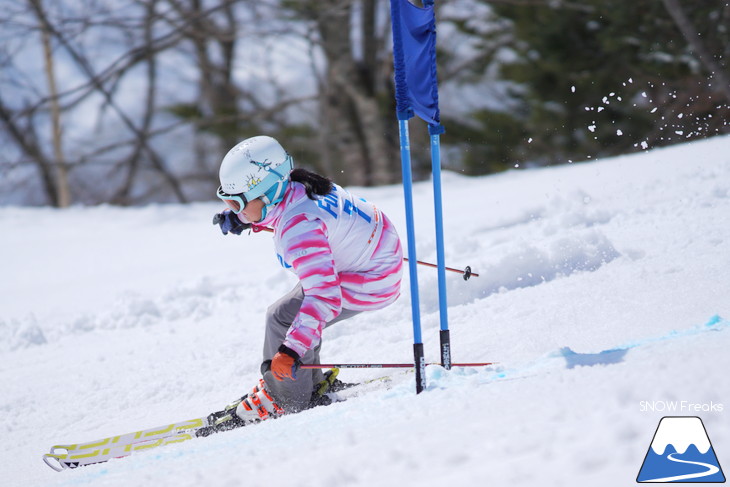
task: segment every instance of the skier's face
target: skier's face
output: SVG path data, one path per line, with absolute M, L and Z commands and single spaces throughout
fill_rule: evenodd
M 257 198 L 252 201 L 248 202 L 242 211 L 241 214 L 243 217 L 245 223 L 255 223 L 260 221 L 262 217 L 262 210 L 265 205 L 262 200 Z

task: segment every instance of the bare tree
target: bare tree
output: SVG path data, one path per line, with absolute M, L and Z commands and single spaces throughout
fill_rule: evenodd
M 37 187 L 43 189 L 48 202 L 55 205 L 59 201 L 57 182 L 53 172 L 53 162 L 43 151 L 36 132 L 35 111 L 27 110 L 20 117 L 9 107 L 0 94 L 0 119 L 9 137 L 16 145 L 20 151 L 37 169 L 39 175 L 40 183 Z
M 51 121 L 51 136 L 53 155 L 48 155 L 44 149 L 43 139 L 37 132 L 38 107 L 27 106 L 22 110 L 15 110 L 0 96 L 0 121 L 5 128 L 7 136 L 26 157 L 31 161 L 38 171 L 40 181 L 48 202 L 54 206 L 65 207 L 71 203 L 71 198 L 62 146 L 61 110 L 59 101 L 52 48 L 51 29 L 41 0 L 28 0 L 32 15 L 38 25 L 30 27 L 32 33 L 38 33 L 43 53 L 44 67 L 48 89 L 47 103 L 49 108 Z M 10 65 L 10 59 L 5 59 L 6 65 Z
M 312 37 L 325 56 L 324 76 L 319 80 L 319 92 L 321 127 L 319 134 L 321 141 L 320 147 L 327 170 L 348 184 L 365 185 L 392 184 L 397 178 L 398 159 L 393 118 L 394 113 L 391 83 L 392 63 L 386 41 L 388 29 L 386 3 L 376 0 L 321 0 L 298 3 L 296 7 L 301 16 L 312 21 L 317 35 Z M 379 24 L 378 13 L 383 16 Z
M 71 174 L 67 169 L 80 171 L 89 159 L 83 152 L 101 154 L 97 144 L 88 144 L 92 150 L 81 150 L 74 165 L 63 155 L 61 116 L 64 111 L 70 112 L 94 96 L 100 97 L 99 116 L 103 118 L 108 109 L 132 136 L 128 144 L 131 150 L 125 162 L 110 167 L 128 166 L 124 184 L 116 191 L 116 196 L 106 196 L 103 200 L 128 203 L 133 180 L 141 161 L 145 161 L 168 186 L 179 202 L 188 200 L 177 177 L 168 167 L 150 141 L 151 118 L 154 110 L 154 53 L 174 46 L 179 40 L 172 40 L 167 35 L 160 39 L 151 39 L 151 25 L 154 21 L 156 0 L 146 2 L 146 15 L 142 19 L 144 41 L 133 46 L 125 54 L 98 70 L 83 47 L 84 36 L 94 27 L 96 21 L 89 12 L 88 17 L 72 20 L 82 27 L 71 33 L 64 25 L 72 21 L 57 15 L 54 19 L 44 7 L 42 0 L 27 0 L 29 11 L 37 21 L 45 56 L 45 64 L 49 88 L 49 93 L 25 102 L 25 107 L 12 106 L 6 101 L 0 104 L 0 118 L 25 159 L 33 162 L 39 169 L 49 201 L 58 206 L 67 206 L 71 199 L 70 181 Z M 121 105 L 116 96 L 119 84 L 134 67 L 146 61 L 148 68 L 147 108 L 139 126 L 127 109 Z M 54 70 L 55 57 L 62 54 L 68 69 L 71 65 L 81 76 L 81 82 L 63 92 L 58 90 Z M 47 156 L 42 148 L 44 138 L 38 136 L 36 117 L 39 110 L 48 110 L 51 119 L 53 156 Z M 106 30 L 128 30 L 125 19 L 106 19 L 101 23 Z M 114 150 L 120 147 L 113 144 Z
M 58 94 L 50 30 L 41 0 L 30 0 L 30 4 L 33 9 L 40 24 L 39 29 L 41 33 L 41 38 L 44 55 L 45 69 L 49 93 L 49 104 L 51 119 L 52 140 L 55 172 L 56 199 L 55 205 L 62 208 L 67 207 L 71 204 L 71 194 L 68 183 L 67 170 L 63 151 L 62 140 L 61 112 Z
M 70 183 L 78 192 L 89 189 L 93 193 L 79 199 L 87 201 L 107 201 L 120 204 L 130 204 L 146 198 L 152 188 L 159 197 L 165 194 L 164 187 L 179 201 L 187 201 L 182 166 L 171 167 L 160 152 L 160 144 L 153 141 L 186 124 L 192 124 L 198 129 L 236 123 L 246 116 L 237 114 L 236 89 L 232 75 L 235 42 L 233 5 L 241 2 L 227 1 L 205 8 L 201 1 L 131 0 L 122 14 L 105 9 L 104 2 L 94 3 L 95 9 L 63 17 L 64 7 L 58 4 L 54 15 L 45 9 L 42 0 L 27 0 L 25 12 L 19 3 L 16 11 L 0 19 L 0 23 L 14 26 L 18 40 L 29 33 L 40 33 L 38 44 L 43 46 L 48 92 L 41 92 L 20 79 L 5 79 L 30 96 L 12 100 L 0 98 L 0 124 L 4 125 L 6 138 L 18 148 L 19 160 L 10 167 L 20 167 L 29 162 L 37 167 L 49 202 L 58 206 L 67 206 L 71 198 Z M 204 119 L 174 121 L 166 126 L 160 124 L 167 108 L 159 103 L 162 95 L 169 100 L 177 87 L 168 83 L 160 87 L 159 58 L 191 40 L 196 47 L 200 72 L 201 99 L 194 105 L 208 108 Z M 115 141 L 101 145 L 91 138 L 88 144 L 73 146 L 74 160 L 65 160 L 62 141 L 62 113 L 74 114 L 80 110 L 88 114 L 88 105 L 93 99 L 98 108 L 97 117 L 101 125 L 121 124 Z M 84 44 L 90 38 L 100 36 L 94 30 L 103 31 L 103 36 L 125 39 L 126 44 L 117 44 L 111 52 L 118 53 L 120 47 L 127 49 L 119 55 L 93 59 Z M 54 67 L 57 56 L 62 56 L 66 71 L 70 68 L 81 74 L 70 89 L 68 79 L 63 90 L 58 89 Z M 120 86 L 131 79 L 141 89 L 134 105 L 120 101 L 123 95 Z M 24 63 L 21 53 L 8 50 L 3 62 L 13 68 L 9 73 L 23 73 Z M 207 44 L 211 42 L 219 42 L 225 52 L 223 66 L 214 64 Z M 46 138 L 39 131 L 40 121 L 47 112 L 52 130 Z M 210 18 L 221 11 L 226 24 L 219 28 Z M 89 174 L 108 181 L 95 185 L 89 184 Z M 181 14 L 170 22 L 170 4 Z M 44 146 L 53 147 L 53 155 L 45 154 Z M 204 175 L 209 181 L 213 179 L 212 172 Z M 36 26 L 27 21 L 31 17 L 36 20 Z M 215 137 L 226 138 L 218 132 Z
M 690 47 L 694 55 L 702 64 L 706 70 L 717 82 L 714 86 L 717 91 L 723 94 L 726 100 L 730 102 L 730 78 L 721 65 L 716 62 L 715 59 L 705 45 L 699 32 L 695 27 L 685 12 L 679 0 L 663 0 L 663 4 L 681 33 Z M 725 10 L 728 8 L 726 3 Z
M 166 16 L 166 21 L 181 33 L 186 42 L 191 43 L 198 72 L 198 94 L 190 113 L 194 115 L 198 127 L 219 136 L 223 147 L 231 147 L 240 136 L 238 132 L 239 110 L 238 103 L 239 91 L 233 75 L 238 37 L 238 22 L 234 10 L 235 1 L 222 1 L 214 11 L 206 8 L 201 0 L 166 0 L 173 12 Z

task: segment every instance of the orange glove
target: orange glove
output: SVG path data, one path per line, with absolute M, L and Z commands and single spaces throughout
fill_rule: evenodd
M 299 368 L 301 364 L 299 357 L 294 351 L 283 345 L 282 345 L 272 360 L 271 367 L 271 371 L 277 381 L 283 381 L 285 377 L 296 381 L 296 372 Z

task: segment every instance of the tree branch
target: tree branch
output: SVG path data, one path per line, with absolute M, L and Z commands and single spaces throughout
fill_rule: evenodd
M 730 80 L 720 65 L 717 64 L 705 47 L 698 32 L 690 20 L 687 16 L 678 0 L 663 0 L 664 6 L 689 45 L 693 53 L 709 73 L 712 74 L 716 82 L 714 88 L 723 94 L 728 101 L 730 101 Z

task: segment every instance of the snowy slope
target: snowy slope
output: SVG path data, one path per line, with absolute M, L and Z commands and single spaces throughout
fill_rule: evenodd
M 730 353 L 730 137 L 721 138 L 604 161 L 476 178 L 444 174 L 447 264 L 460 268 L 469 265 L 482 276 L 467 281 L 449 274 L 449 312 L 455 361 L 500 361 L 498 368 L 447 370 L 428 367 L 429 390 L 416 397 L 412 374 L 395 374 L 393 386 L 349 401 L 98 466 L 55 473 L 40 458 L 52 444 L 84 441 L 199 416 L 244 393 L 258 378 L 265 307 L 294 284 L 294 278 L 277 266 L 269 235 L 223 236 L 209 223 L 218 203 L 124 209 L 105 207 L 66 210 L 0 208 L 0 433 L 0 484 L 12 486 L 143 485 L 343 486 L 418 485 L 609 486 L 633 484 L 662 415 L 701 415 L 721 465 L 730 465 Z M 413 358 L 408 284 L 401 299 L 388 309 L 356 317 L 326 330 L 322 360 L 350 362 L 406 362 Z M 427 360 L 438 360 L 438 319 L 435 271 L 423 267 L 419 272 Z M 418 258 L 435 260 L 430 184 L 416 184 Z M 354 189 L 388 213 L 405 236 L 401 188 Z M 346 381 L 382 375 L 376 371 L 343 371 Z M 672 413 L 656 410 L 673 402 L 679 408 Z

